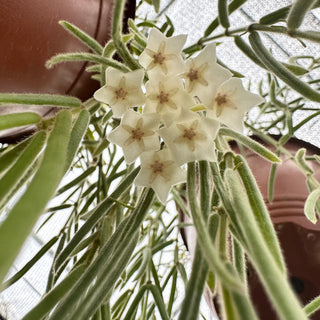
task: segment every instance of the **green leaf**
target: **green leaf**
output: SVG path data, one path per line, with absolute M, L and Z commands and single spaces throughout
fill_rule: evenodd
M 260 37 L 257 32 L 252 32 L 249 36 L 249 40 L 253 49 L 258 57 L 266 67 L 278 77 L 292 88 L 310 100 L 320 102 L 320 93 L 314 90 L 308 85 L 299 79 L 291 72 L 273 57 L 267 49 L 263 45 Z
M 282 21 L 286 19 L 291 7 L 291 5 L 288 6 L 284 7 L 283 7 L 264 16 L 259 20 L 259 24 L 268 25 L 269 25 Z
M 306 153 L 306 149 L 304 148 L 300 148 L 297 152 L 295 156 L 297 163 L 306 175 L 311 175 L 314 173 L 312 169 L 310 168 L 306 162 L 305 157 Z
M 136 168 L 118 185 L 110 196 L 99 204 L 93 211 L 89 218 L 87 220 L 77 232 L 71 239 L 70 241 L 64 249 L 59 255 L 56 261 L 56 265 L 58 266 L 65 262 L 69 255 L 77 245 L 87 234 L 95 225 L 109 210 L 115 202 L 114 198 L 116 199 L 124 192 L 128 190 L 139 171 L 141 168 Z
M 66 21 L 59 21 L 59 24 L 77 38 L 89 48 L 96 53 L 100 55 L 102 54 L 103 48 L 97 41 L 82 30 L 77 27 L 71 23 Z
M 160 7 L 160 0 L 152 0 L 152 5 L 154 6 L 156 14 L 157 12 L 158 14 Z
M 30 320 L 41 319 L 52 310 L 57 303 L 59 303 L 80 277 L 86 269 L 86 265 L 80 265 L 69 273 L 59 284 L 43 297 L 39 303 L 30 311 L 28 313 L 22 320 Z
M 148 267 L 152 257 L 152 251 L 150 247 L 148 246 L 146 247 L 145 247 L 142 254 L 142 258 L 139 269 L 138 270 L 135 277 L 134 281 L 138 280 L 148 269 Z
M 298 76 L 300 76 L 305 74 L 309 72 L 309 70 L 302 67 L 298 65 L 294 64 L 282 63 L 283 67 L 284 66 L 290 71 L 294 74 Z
M 68 146 L 67 153 L 67 158 L 65 168 L 65 172 L 68 170 L 78 149 L 79 149 L 80 144 L 88 127 L 90 118 L 90 115 L 88 111 L 84 109 L 80 113 L 75 122 L 72 128 L 70 139 Z
M 0 208 L 9 200 L 8 196 L 9 197 L 13 196 L 12 189 L 17 191 L 16 187 L 19 183 L 22 188 L 21 180 L 34 163 L 43 147 L 46 139 L 46 133 L 42 131 L 33 137 L 31 141 L 11 168 L 1 177 L 0 184 Z
M 150 284 L 149 286 L 149 290 L 151 291 L 158 308 L 160 315 L 162 320 L 170 320 L 164 304 L 163 298 L 159 288 L 154 285 Z
M 17 127 L 39 123 L 41 119 L 41 117 L 39 114 L 30 112 L 26 112 L 22 113 L 15 113 L 0 115 L 0 130 L 8 129 L 10 128 Z
M 125 65 L 118 62 L 116 60 L 100 56 L 96 54 L 88 53 L 65 53 L 63 54 L 58 54 L 49 59 L 46 63 L 46 67 L 50 69 L 51 68 L 55 65 L 60 63 L 67 62 L 73 62 L 84 61 L 96 63 L 106 66 L 109 66 L 117 69 L 124 72 L 128 72 L 129 70 Z
M 3 172 L 15 163 L 15 162 L 31 141 L 32 141 L 33 137 L 32 136 L 29 138 L 24 140 L 12 148 L 9 148 L 4 152 L 0 154 L 0 174 Z
M 229 272 L 225 267 L 225 261 L 221 258 L 217 248 L 213 245 L 208 231 L 206 225 L 199 208 L 197 203 L 196 188 L 195 162 L 188 162 L 187 184 L 188 200 L 191 211 L 194 224 L 195 228 L 196 228 L 199 245 L 201 246 L 202 252 L 206 260 L 211 271 L 214 271 L 221 281 L 228 287 L 233 290 L 243 293 L 243 288 L 241 283 L 238 278 Z
M 244 145 L 254 152 L 267 160 L 271 162 L 277 163 L 281 163 L 281 159 L 278 158 L 274 153 L 264 146 L 249 137 L 243 135 L 231 129 L 227 128 L 222 128 L 219 130 L 219 134 L 223 136 L 227 136 L 232 138 Z
M 126 313 L 125 318 L 124 316 L 123 320 L 131 320 L 132 318 L 132 316 L 138 307 L 139 304 L 145 293 L 148 289 L 148 285 L 144 284 L 146 285 L 141 286 L 139 289 L 132 302 Z
M 320 194 L 320 189 L 316 189 L 312 191 L 308 196 L 304 206 L 304 212 L 306 217 L 314 224 L 317 222 L 316 211 L 315 213 L 316 204 L 319 198 Z
M 73 187 L 76 186 L 85 181 L 86 178 L 90 175 L 96 170 L 96 166 L 92 166 L 87 169 L 78 176 L 71 181 L 67 184 L 62 187 L 57 191 L 57 195 L 59 195 L 63 193 Z
M 58 95 L 42 94 L 30 94 L 8 93 L 0 93 L 0 109 L 2 104 L 13 104 L 34 105 L 38 105 L 68 107 L 80 107 L 81 101 L 75 97 Z
M 8 245 L 0 247 L 0 283 L 2 281 L 20 250 L 25 240 L 30 233 L 39 216 L 44 210 L 48 202 L 54 194 L 59 183 L 62 177 L 66 158 L 66 154 L 71 128 L 71 111 L 62 111 L 57 115 L 54 127 L 49 137 L 42 161 L 39 168 L 29 186 L 19 200 L 8 214 L 7 218 L 3 222 L 0 227 L 0 243 L 5 243 Z
M 242 156 L 238 155 L 234 161 L 246 191 L 252 211 L 257 222 L 258 227 L 261 234 L 262 235 L 267 246 L 274 259 L 277 263 L 280 269 L 286 274 L 286 268 L 284 260 L 281 251 L 280 245 L 267 208 L 262 195 L 255 179 L 245 160 Z
M 3 283 L 3 289 L 6 289 L 24 276 L 40 259 L 40 258 L 44 256 L 44 254 L 48 252 L 52 246 L 56 243 L 59 238 L 59 236 L 55 236 L 49 241 L 36 253 L 32 259 L 25 264 L 21 269 L 10 278 Z
M 243 40 L 241 36 L 235 36 L 234 39 L 234 41 L 237 47 L 250 59 L 256 64 L 262 68 L 265 69 L 265 67 L 261 62 L 256 55 L 252 50 L 245 40 Z
M 224 174 L 226 183 L 228 187 L 230 197 L 234 208 L 236 208 L 239 218 L 239 223 L 248 241 L 249 250 L 248 255 L 258 273 L 262 283 L 280 319 L 307 320 L 306 314 L 304 313 L 296 296 L 287 280 L 286 276 L 280 268 L 271 254 L 267 247 L 267 243 L 260 232 L 252 211 L 247 195 L 247 191 L 243 186 L 237 172 L 232 169 L 227 168 Z
M 137 206 L 130 216 L 121 223 L 115 232 L 100 251 L 99 254 L 88 268 L 77 284 L 72 290 L 70 294 L 54 312 L 50 320 L 65 319 L 67 314 L 69 320 L 87 320 L 96 310 L 99 307 L 122 273 L 129 260 L 138 240 L 138 231 L 141 224 L 146 215 L 151 204 L 154 198 L 154 192 L 150 189 L 146 189 L 143 193 Z M 92 281 L 96 279 L 94 286 L 92 286 Z M 85 300 L 85 303 L 78 303 Z M 74 305 L 78 305 L 77 309 Z M 87 292 L 86 296 L 83 295 Z
M 229 16 L 231 14 L 244 4 L 247 0 L 233 0 L 228 6 L 228 12 Z M 219 25 L 219 21 L 218 18 L 215 18 L 207 28 L 204 33 L 204 37 L 208 37 Z
M 304 310 L 308 316 L 310 316 L 314 313 L 319 310 L 320 306 L 320 296 L 318 296 L 315 298 L 304 307 Z
M 218 9 L 219 19 L 220 25 L 227 29 L 231 26 L 230 25 L 228 15 L 228 5 L 227 7 L 228 1 L 226 0 L 218 0 Z
M 288 29 L 289 31 L 293 31 L 300 27 L 306 14 L 313 6 L 317 1 L 318 0 L 296 0 L 293 4 L 289 12 L 287 19 L 287 23 Z
M 275 177 L 276 174 L 277 164 L 273 163 L 271 166 L 270 173 L 268 181 L 268 202 L 271 203 L 273 202 L 274 196 Z

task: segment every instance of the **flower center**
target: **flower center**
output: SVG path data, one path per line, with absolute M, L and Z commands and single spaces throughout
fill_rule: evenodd
M 162 173 L 164 168 L 164 164 L 159 162 L 157 159 L 153 164 L 150 165 L 151 171 L 152 169 L 153 174 L 158 174 Z
M 194 139 L 193 138 L 196 136 L 196 132 L 191 128 L 187 129 L 184 129 L 183 135 L 183 139 L 184 138 L 190 141 Z
M 125 100 L 128 93 L 121 87 L 116 90 L 115 91 L 116 98 L 119 100 Z
M 153 61 L 155 64 L 159 64 L 162 65 L 165 59 L 165 55 L 164 57 L 161 52 L 160 52 L 153 54 Z
M 159 99 L 160 104 L 168 103 L 169 101 L 169 94 L 162 91 L 160 91 L 160 93 L 157 97 L 158 101 Z
M 198 80 L 199 76 L 198 75 L 198 70 L 191 68 L 188 74 L 187 75 L 187 76 L 191 82 L 192 81 Z
M 215 102 L 216 102 L 218 106 L 220 106 L 226 103 L 227 102 L 227 98 L 226 94 L 221 94 L 219 92 L 215 98 Z
M 131 135 L 134 140 L 141 141 L 142 137 L 144 136 L 144 132 L 139 128 L 135 128 L 137 129 L 132 129 L 131 131 Z

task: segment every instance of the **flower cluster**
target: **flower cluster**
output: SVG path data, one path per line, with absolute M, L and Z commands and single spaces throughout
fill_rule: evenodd
M 211 44 L 207 46 L 194 58 L 190 58 L 184 62 L 182 58 L 182 49 L 186 40 L 186 36 L 182 35 L 166 38 L 158 29 L 152 29 L 150 33 L 146 47 L 138 59 L 144 69 L 140 69 L 126 73 L 110 68 L 106 69 L 106 85 L 95 92 L 94 96 L 96 100 L 109 105 L 112 109 L 114 117 L 121 118 L 120 125 L 108 135 L 108 140 L 122 147 L 127 164 L 134 162 L 140 156 L 141 169 L 135 181 L 136 185 L 145 186 L 153 188 L 161 202 L 165 202 L 172 185 L 186 181 L 186 172 L 180 166 L 186 163 L 197 160 L 215 161 L 215 148 L 214 141 L 221 123 L 241 132 L 244 114 L 252 107 L 264 101 L 261 97 L 244 90 L 241 80 L 237 78 L 232 78 L 231 72 L 218 64 L 216 60 L 215 45 Z M 143 81 L 147 73 L 148 80 L 144 86 Z

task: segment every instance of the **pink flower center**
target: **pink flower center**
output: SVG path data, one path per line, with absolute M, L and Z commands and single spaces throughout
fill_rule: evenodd
M 187 76 L 191 82 L 192 81 L 198 80 L 199 76 L 198 78 L 198 70 L 191 68 L 188 74 L 187 75 Z
M 117 99 L 120 100 L 125 100 L 127 95 L 127 91 L 126 91 L 122 88 L 117 88 L 119 89 L 115 90 L 115 94 Z
M 158 101 L 159 99 L 160 104 L 163 104 L 168 102 L 169 100 L 169 94 L 162 91 L 160 91 L 160 93 L 157 97 Z
M 165 59 L 165 58 L 162 54 L 161 52 L 157 52 L 159 53 L 155 53 L 152 57 L 153 57 L 153 61 L 155 64 L 159 64 L 162 65 Z
M 150 165 L 152 166 L 150 166 L 153 173 L 154 174 L 158 174 L 162 173 L 164 168 L 164 164 L 159 162 L 157 159 L 153 164 Z
M 226 94 L 219 94 L 219 92 L 215 98 L 215 102 L 219 105 L 217 106 L 220 106 L 226 103 L 227 101 Z

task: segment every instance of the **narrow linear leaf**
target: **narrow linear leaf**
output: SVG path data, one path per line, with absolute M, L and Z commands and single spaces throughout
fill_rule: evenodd
M 252 47 L 254 51 L 258 57 L 267 68 L 278 77 L 292 88 L 310 100 L 320 102 L 320 93 L 314 90 L 309 86 L 305 83 L 296 77 L 289 70 L 276 60 L 264 46 L 262 42 L 258 33 L 253 31 L 249 36 L 249 40 Z
M 305 158 L 306 154 L 306 149 L 304 148 L 300 148 L 297 152 L 295 156 L 295 158 L 297 162 L 300 167 L 304 172 L 304 173 L 308 175 L 312 175 L 314 173 L 312 169 L 310 168 L 306 162 Z
M 218 0 L 218 12 L 220 25 L 227 29 L 231 26 L 230 25 L 228 15 L 228 1 L 226 0 Z
M 72 128 L 70 139 L 67 150 L 67 158 L 65 168 L 65 172 L 68 170 L 78 149 L 86 131 L 87 130 L 90 118 L 90 113 L 85 109 L 81 111 Z
M 55 305 L 61 301 L 61 300 L 67 293 L 81 276 L 85 270 L 86 266 L 84 265 L 80 265 L 69 273 L 66 278 L 62 280 L 59 284 L 43 297 L 41 301 L 22 319 L 25 320 L 30 320 L 41 319 L 54 308 Z
M 156 13 L 158 13 L 160 8 L 160 0 L 152 0 L 152 4 L 154 7 Z
M 136 168 L 118 185 L 110 196 L 102 202 L 95 208 L 90 216 L 82 227 L 80 228 L 57 258 L 56 265 L 60 265 L 67 259 L 69 255 L 72 251 L 77 245 L 103 216 L 105 215 L 112 206 L 117 198 L 130 187 L 133 181 L 141 168 Z
M 54 206 L 56 207 L 51 207 L 46 210 L 46 212 L 54 212 L 66 209 L 74 206 L 72 205 L 74 204 L 62 204 L 64 205 Z
M 195 163 L 189 162 L 188 165 L 187 180 L 187 184 L 188 200 L 192 215 L 192 217 L 197 233 L 198 240 L 205 258 L 211 271 L 215 272 L 221 281 L 224 282 L 227 287 L 231 289 L 242 293 L 243 289 L 242 285 L 237 277 L 232 274 L 225 268 L 225 264 L 220 255 L 216 247 L 212 243 L 209 232 L 206 227 L 205 222 L 202 216 L 199 208 L 197 202 L 197 197 L 195 193 L 196 187 L 195 180 L 196 182 L 195 173 Z
M 71 128 L 71 111 L 61 111 L 56 117 L 54 127 L 49 137 L 42 161 L 39 168 L 30 184 L 25 192 L 9 213 L 7 217 L 0 227 L 0 243 L 5 243 L 8 245 L 0 247 L 0 281 L 1 283 L 18 253 L 25 240 L 30 233 L 39 216 L 44 210 L 47 203 L 54 194 L 63 174 L 63 169 L 65 164 L 67 147 Z
M 227 136 L 232 138 L 244 145 L 254 152 L 267 160 L 271 162 L 280 163 L 281 163 L 281 159 L 274 154 L 274 153 L 264 146 L 250 138 L 243 135 L 231 129 L 227 128 L 221 128 L 218 133 L 222 135 L 223 136 Z
M 259 24 L 268 25 L 269 25 L 282 21 L 286 19 L 291 7 L 291 5 L 288 6 L 284 7 L 283 7 L 264 16 L 259 20 Z
M 50 318 L 50 320 L 63 319 L 65 318 L 71 320 L 75 319 L 87 320 L 100 305 L 108 294 L 122 273 L 130 258 L 138 240 L 138 231 L 141 224 L 146 215 L 151 204 L 154 198 L 154 192 L 150 189 L 146 189 L 143 193 L 137 206 L 130 216 L 121 222 L 119 226 L 101 250 L 96 258 L 86 271 L 77 284 L 72 290 L 66 299 L 57 308 Z M 92 285 L 93 279 L 96 279 L 94 287 Z M 79 304 L 84 298 L 86 303 Z M 78 308 L 74 307 L 78 304 Z M 87 292 L 86 296 L 83 295 Z
M 291 31 L 295 30 L 300 27 L 306 14 L 310 10 L 317 1 L 318 0 L 296 0 L 293 4 L 290 10 L 287 18 L 287 22 L 288 30 Z
M 265 69 L 265 67 L 258 58 L 251 48 L 247 43 L 245 40 L 243 40 L 241 36 L 235 36 L 234 39 L 234 41 L 237 47 L 250 59 L 256 64 L 262 68 Z
M 53 106 L 70 107 L 80 107 L 81 101 L 75 97 L 58 95 L 42 94 L 29 94 L 7 93 L 0 93 L 0 109 L 2 104 L 13 104 L 36 105 L 43 105 L 47 106 L 49 105 Z
M 46 139 L 46 133 L 42 131 L 35 135 L 30 143 L 23 152 L 18 159 L 10 169 L 4 174 L 0 180 L 0 208 L 9 200 L 8 195 L 13 196 L 12 190 L 19 184 L 21 185 L 21 179 L 34 163 L 43 147 Z
M 140 65 L 134 57 L 130 52 L 125 44 L 122 39 L 123 17 L 124 10 L 126 2 L 125 0 L 119 0 L 114 3 L 113 13 L 112 26 L 112 30 L 111 32 L 113 41 L 118 53 L 123 60 L 128 66 L 131 70 L 140 69 L 141 67 Z
M 89 48 L 96 53 L 100 55 L 102 54 L 103 48 L 96 40 L 82 30 L 71 23 L 66 21 L 59 21 L 59 24 L 69 32 L 77 38 Z
M 90 62 L 101 64 L 103 65 L 112 67 L 124 72 L 128 72 L 129 70 L 125 65 L 118 62 L 116 60 L 100 56 L 95 54 L 89 53 L 67 53 L 63 54 L 58 54 L 49 59 L 46 63 L 46 67 L 50 69 L 51 68 L 55 65 L 60 63 L 69 62 L 85 61 Z
M 295 64 L 290 64 L 281 62 L 283 63 L 281 64 L 285 67 L 295 75 L 300 76 L 305 74 L 309 72 L 310 71 L 300 66 Z
M 97 169 L 95 168 L 97 167 L 93 166 L 87 169 L 82 173 L 70 182 L 62 187 L 57 191 L 57 195 L 61 194 L 73 187 L 76 186 L 82 182 Z
M 244 158 L 239 155 L 235 159 L 235 165 L 242 181 L 244 185 L 246 191 L 252 211 L 257 222 L 258 227 L 260 232 L 264 239 L 265 243 L 274 259 L 278 265 L 279 269 L 285 274 L 286 272 L 286 268 L 284 260 L 281 251 L 280 245 L 268 211 L 256 181 Z
M 21 154 L 32 140 L 33 136 L 29 138 L 24 140 L 12 148 L 7 150 L 4 152 L 0 154 L 0 174 L 14 164 Z
M 271 203 L 273 202 L 274 196 L 275 177 L 276 174 L 277 164 L 273 163 L 275 164 L 272 164 L 268 181 L 268 202 Z
M 156 285 L 149 285 L 149 290 L 150 290 L 153 296 L 157 306 L 162 319 L 163 320 L 170 320 L 164 304 L 163 298 L 161 293 L 158 287 L 154 286 Z
M 120 317 L 122 314 L 125 308 L 127 307 L 129 299 L 131 298 L 132 294 L 133 293 L 131 289 L 129 289 L 125 291 L 115 302 L 112 307 L 112 314 L 113 318 L 117 318 L 120 319 Z
M 319 198 L 320 194 L 320 189 L 316 189 L 312 191 L 308 196 L 304 206 L 304 212 L 306 217 L 314 224 L 317 222 L 317 216 L 315 211 L 316 207 L 316 204 Z
M 152 257 L 152 251 L 150 247 L 148 246 L 146 247 L 145 247 L 142 254 L 142 258 L 139 269 L 138 270 L 135 277 L 134 281 L 138 280 L 147 270 L 147 269 Z
M 170 293 L 168 304 L 168 312 L 169 316 L 171 316 L 173 305 L 176 297 L 177 285 L 177 276 L 178 272 L 176 268 L 175 270 L 172 277 L 172 281 Z M 159 286 L 156 287 L 158 288 L 156 289 L 161 290 L 161 287 Z
M 44 256 L 57 241 L 59 238 L 59 236 L 55 236 L 49 241 L 35 254 L 33 258 L 29 261 L 15 274 L 10 278 L 3 283 L 3 289 L 6 289 L 24 276 L 40 259 L 40 258 Z
M 25 112 L 23 113 L 14 113 L 2 115 L 0 115 L 0 130 L 9 129 L 9 128 L 18 127 L 26 125 L 36 124 L 36 123 L 40 122 L 41 118 L 40 114 L 29 112 Z
M 302 309 L 296 296 L 289 284 L 286 277 L 281 270 L 268 249 L 265 241 L 261 233 L 258 228 L 256 221 L 253 216 L 253 213 L 245 190 L 236 171 L 228 168 L 224 172 L 225 179 L 234 208 L 236 208 L 238 214 L 241 218 L 239 222 L 244 233 L 247 239 L 252 239 L 248 242 L 249 250 L 248 254 L 259 276 L 269 298 L 280 319 L 301 320 L 307 320 L 307 316 Z
M 142 285 L 139 289 L 132 302 L 126 313 L 125 318 L 124 316 L 123 320 L 131 320 L 132 318 L 132 316 L 138 307 L 139 304 L 145 293 L 148 289 L 148 285 Z
M 244 4 L 247 0 L 233 0 L 228 6 L 228 11 L 229 15 L 231 14 Z M 207 37 L 219 26 L 219 22 L 218 18 L 215 18 L 207 28 L 204 33 L 204 37 Z
M 304 307 L 304 310 L 308 316 L 312 315 L 314 313 L 319 310 L 320 306 L 320 296 L 318 296 L 315 298 Z

